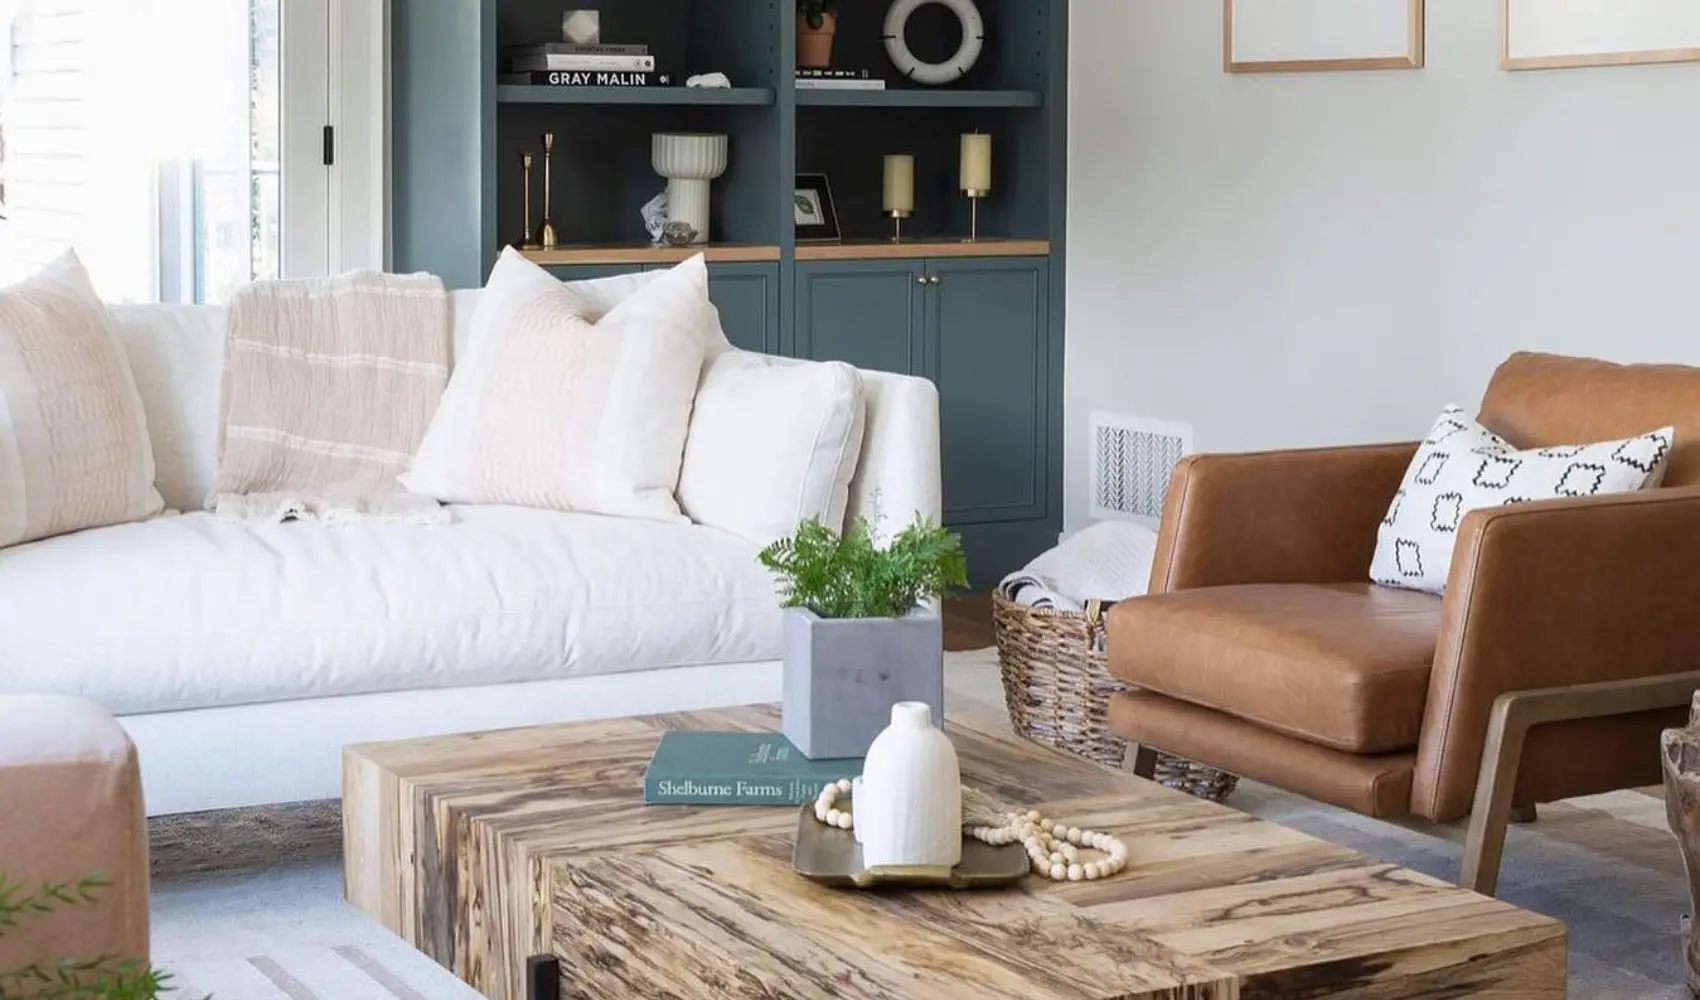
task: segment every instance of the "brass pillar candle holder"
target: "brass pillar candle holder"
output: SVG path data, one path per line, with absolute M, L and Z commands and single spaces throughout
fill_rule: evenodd
M 988 190 L 972 189 L 964 189 L 963 193 L 970 201 L 971 208 L 970 219 L 970 234 L 962 241 L 970 243 L 979 242 L 978 229 L 978 214 L 980 202 L 990 194 Z
M 912 217 L 912 212 L 894 210 L 886 213 L 893 221 L 893 233 L 891 237 L 891 243 L 901 243 L 903 239 L 902 228 L 903 220 Z
M 553 133 L 544 133 L 542 139 L 544 150 L 543 179 L 543 218 L 539 226 L 538 238 L 541 248 L 547 250 L 554 249 L 558 244 L 558 235 L 556 227 L 552 220 L 552 153 L 555 137 Z
M 960 166 L 960 179 L 959 188 L 971 203 L 971 220 L 970 233 L 965 242 L 978 242 L 978 214 L 980 201 L 990 195 L 992 187 L 992 139 L 990 135 L 976 132 L 961 135 Z

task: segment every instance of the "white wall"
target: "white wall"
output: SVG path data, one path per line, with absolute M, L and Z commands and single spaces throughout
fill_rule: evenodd
M 1088 417 L 1098 409 L 1192 423 L 1198 450 L 1215 451 L 1421 437 L 1444 403 L 1475 404 L 1495 364 L 1512 350 L 1536 349 L 1628 360 L 1700 361 L 1700 64 L 1509 73 L 1498 70 L 1498 4 L 1489 0 L 1429 0 L 1428 67 L 1415 71 L 1230 76 L 1221 71 L 1222 4 L 1216 0 L 1071 0 L 1071 117 L 1066 400 L 1067 523 L 1076 528 L 1086 520 Z

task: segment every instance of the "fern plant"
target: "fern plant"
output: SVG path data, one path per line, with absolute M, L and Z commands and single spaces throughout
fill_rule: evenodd
M 966 587 L 968 580 L 960 536 L 919 516 L 884 547 L 876 546 L 868 520 L 860 517 L 840 535 L 815 520 L 801 524 L 792 537 L 776 541 L 759 554 L 761 564 L 778 575 L 780 596 L 786 607 L 805 607 L 824 619 L 902 617 L 923 603 Z
M 156 1000 L 171 989 L 168 975 L 137 961 L 104 956 L 86 959 L 61 958 L 38 961 L 15 969 L 0 969 L 0 1000 Z M 63 909 L 94 904 L 110 883 L 97 874 L 72 883 L 43 883 L 33 888 L 0 875 L 0 937 L 28 922 L 43 919 Z

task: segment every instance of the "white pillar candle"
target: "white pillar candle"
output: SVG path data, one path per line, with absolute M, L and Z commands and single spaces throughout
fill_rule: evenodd
M 883 211 L 887 213 L 912 213 L 914 209 L 914 156 L 906 154 L 886 155 L 884 164 Z
M 966 192 L 990 192 L 992 185 L 991 158 L 991 135 L 974 133 L 961 135 L 960 189 Z

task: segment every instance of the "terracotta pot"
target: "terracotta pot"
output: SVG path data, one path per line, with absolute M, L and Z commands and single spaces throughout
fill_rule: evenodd
M 799 13 L 797 27 L 797 64 L 799 68 L 814 69 L 830 68 L 833 43 L 836 30 L 836 14 L 825 13 L 822 26 L 818 29 L 811 27 L 806 16 Z

